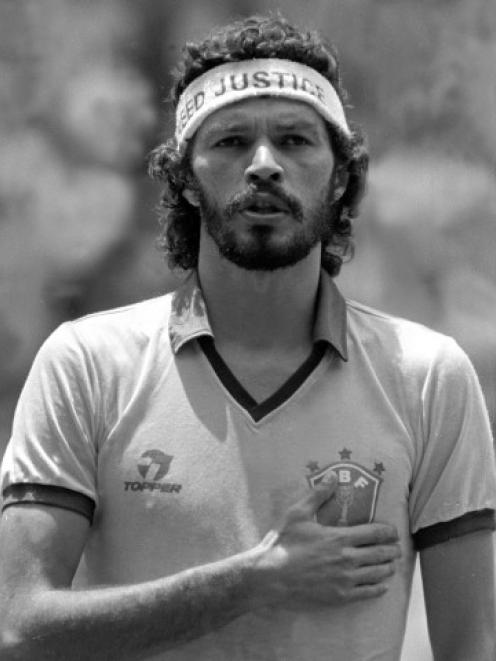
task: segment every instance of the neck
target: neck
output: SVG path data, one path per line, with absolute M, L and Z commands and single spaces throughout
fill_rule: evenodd
M 321 247 L 317 245 L 308 256 L 293 266 L 273 271 L 249 271 L 238 267 L 220 255 L 216 245 L 209 236 L 201 235 L 198 273 L 206 303 L 210 322 L 218 344 L 234 343 L 254 348 L 269 349 L 274 346 L 290 348 L 311 346 L 315 303 L 320 274 Z

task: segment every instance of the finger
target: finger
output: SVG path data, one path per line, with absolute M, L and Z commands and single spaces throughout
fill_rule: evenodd
M 351 577 L 356 586 L 377 584 L 394 575 L 395 571 L 393 563 L 388 563 L 379 565 L 360 568 L 352 572 Z
M 368 599 L 377 598 L 385 594 L 388 590 L 389 586 L 384 583 L 381 583 L 373 585 L 364 585 L 355 587 L 349 594 L 348 601 L 356 601 Z
M 395 527 L 388 524 L 376 523 L 364 524 L 352 526 L 346 528 L 346 540 L 350 546 L 362 546 L 394 543 L 399 541 L 398 533 Z
M 338 481 L 337 475 L 333 472 L 329 472 L 326 476 L 319 484 L 309 490 L 302 499 L 298 502 L 296 506 L 310 516 L 313 516 L 322 505 L 331 498 L 332 498 L 336 490 Z
M 343 549 L 343 556 L 349 560 L 355 567 L 364 566 L 377 565 L 393 561 L 401 557 L 401 547 L 397 544 L 389 544 L 387 545 L 381 545 L 354 547 Z

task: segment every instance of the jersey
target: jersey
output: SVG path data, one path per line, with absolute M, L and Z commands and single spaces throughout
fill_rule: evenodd
M 399 660 L 416 550 L 461 534 L 493 526 L 496 486 L 492 440 L 480 385 L 468 358 L 453 340 L 413 322 L 397 319 L 343 298 L 328 275 L 322 273 L 314 329 L 315 349 L 298 371 L 269 399 L 258 403 L 247 393 L 217 352 L 202 293 L 194 275 L 175 293 L 107 312 L 93 314 L 60 326 L 40 349 L 20 398 L 2 471 L 4 506 L 34 501 L 74 509 L 93 521 L 75 582 L 77 586 L 117 585 L 153 579 L 226 557 L 255 546 L 292 504 L 333 470 L 339 478 L 330 513 L 334 526 L 377 521 L 396 525 L 403 553 L 388 593 L 377 600 L 354 603 L 339 608 L 308 611 L 273 607 L 244 615 L 221 629 L 152 659 L 174 661 L 302 660 L 395 661 Z

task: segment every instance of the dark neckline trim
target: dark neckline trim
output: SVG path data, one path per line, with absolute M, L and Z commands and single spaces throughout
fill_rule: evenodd
M 248 413 L 255 422 L 259 421 L 290 398 L 305 381 L 319 364 L 326 352 L 328 343 L 324 341 L 319 341 L 315 343 L 309 356 L 291 377 L 287 379 L 276 392 L 263 401 L 259 403 L 252 397 L 231 371 L 215 347 L 213 337 L 205 335 L 197 338 L 198 343 L 221 382 L 231 395 Z

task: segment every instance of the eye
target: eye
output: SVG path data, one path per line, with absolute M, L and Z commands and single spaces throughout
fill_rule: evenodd
M 218 147 L 222 148 L 235 147 L 239 147 L 243 145 L 244 141 L 242 137 L 234 135 L 230 135 L 222 138 L 216 141 L 214 147 L 218 148 Z
M 306 146 L 311 144 L 310 140 L 306 136 L 299 134 L 288 134 L 281 137 L 281 144 L 287 146 Z

